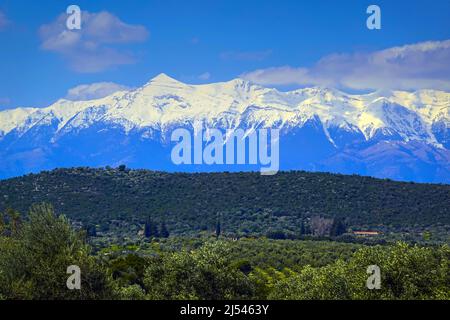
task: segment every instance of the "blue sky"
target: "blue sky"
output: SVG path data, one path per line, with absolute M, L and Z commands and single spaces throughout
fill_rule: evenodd
M 229 80 L 241 76 L 258 83 L 284 88 L 312 85 L 328 85 L 350 90 L 374 90 L 381 86 L 397 89 L 418 89 L 422 88 L 447 89 L 450 82 L 449 61 L 450 17 L 450 0 L 386 1 L 377 0 L 307 1 L 224 0 L 184 1 L 124 1 L 2 0 L 0 7 L 0 109 L 24 106 L 45 106 L 67 95 L 69 90 L 83 84 L 111 82 L 129 87 L 140 86 L 161 72 L 188 83 L 203 83 Z M 57 36 L 62 32 L 60 24 L 67 7 L 75 3 L 85 12 L 78 40 L 68 46 Z M 380 5 L 382 15 L 382 30 L 368 30 L 366 26 L 366 8 L 371 4 Z M 103 24 L 107 27 L 99 33 L 95 27 Z M 391 48 L 402 47 L 401 54 Z M 74 99 L 79 90 L 73 92 Z

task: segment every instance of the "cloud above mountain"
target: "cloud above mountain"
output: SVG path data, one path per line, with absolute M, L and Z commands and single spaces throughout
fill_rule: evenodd
M 66 99 L 74 101 L 82 101 L 102 98 L 119 91 L 125 90 L 129 90 L 129 87 L 111 82 L 98 82 L 100 83 L 85 84 L 79 85 L 75 87 L 68 90 L 66 97 Z
M 210 79 L 211 75 L 209 72 L 205 72 L 201 74 L 198 77 L 198 79 L 203 80 L 205 81 Z
M 6 16 L 1 10 L 0 13 L 0 31 L 6 27 L 9 23 L 9 21 Z
M 443 41 L 431 41 L 390 48 L 383 50 L 371 52 L 359 52 L 348 54 L 332 54 L 324 57 L 310 67 L 298 67 L 286 66 L 261 69 L 242 74 L 242 78 L 264 85 L 298 85 L 303 86 L 310 85 L 327 86 L 341 88 L 361 90 L 374 89 L 388 89 L 407 90 L 430 89 L 450 90 L 450 40 Z
M 6 105 L 10 104 L 11 100 L 9 98 L 0 96 L 0 112 L 3 108 L 4 110 L 4 105 Z
M 223 60 L 240 61 L 262 61 L 266 59 L 272 55 L 272 50 L 266 50 L 262 51 L 230 51 L 222 52 L 219 57 Z
M 106 11 L 95 13 L 83 11 L 81 15 L 81 30 L 69 30 L 66 26 L 67 14 L 63 13 L 54 21 L 48 24 L 42 25 L 39 30 L 42 49 L 60 54 L 69 64 L 72 70 L 82 73 L 90 73 L 103 71 L 116 66 L 135 63 L 137 59 L 135 55 L 126 45 L 143 42 L 147 40 L 149 32 L 144 26 L 127 24 L 114 15 Z

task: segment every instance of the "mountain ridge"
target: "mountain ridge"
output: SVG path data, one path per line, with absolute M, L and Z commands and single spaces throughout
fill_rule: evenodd
M 153 168 L 139 159 L 134 150 L 146 144 L 159 144 L 165 149 L 170 139 L 171 130 L 178 127 L 192 128 L 195 121 L 202 121 L 207 128 L 254 130 L 260 128 L 279 128 L 288 146 L 290 139 L 303 139 L 305 144 L 292 142 L 289 147 L 304 151 L 304 144 L 308 145 L 307 139 L 321 141 L 327 150 L 324 155 L 303 164 L 298 154 L 284 154 L 285 160 L 293 164 L 281 169 L 301 169 L 340 172 L 329 166 L 330 159 L 345 155 L 351 148 L 351 158 L 357 167 L 360 161 L 365 169 L 341 173 L 357 173 L 404 180 L 413 180 L 427 182 L 450 182 L 450 93 L 434 90 L 420 90 L 415 92 L 397 91 L 378 91 L 366 94 L 349 94 L 332 88 L 312 87 L 283 92 L 273 88 L 267 88 L 239 78 L 231 81 L 196 85 L 186 84 L 161 73 L 139 88 L 120 91 L 99 99 L 83 101 L 60 100 L 45 108 L 21 108 L 0 111 L 0 165 L 11 168 L 15 162 L 24 170 L 15 170 L 18 174 L 61 166 L 66 163 L 60 159 L 71 154 L 62 150 L 64 143 L 66 149 L 76 148 L 77 138 L 90 140 L 86 137 L 103 139 L 101 132 L 109 132 L 117 138 L 106 137 L 105 143 L 125 144 L 130 153 L 119 158 L 113 156 L 111 163 L 106 162 L 111 156 L 100 149 L 95 153 L 104 153 L 103 161 L 75 161 L 68 165 L 105 165 L 123 162 L 138 167 Z M 394 174 L 380 173 L 366 169 L 370 164 L 363 154 L 378 144 L 386 150 L 386 141 L 394 145 L 392 150 L 406 148 L 412 153 L 420 143 L 423 156 L 406 156 L 408 174 L 400 174 L 401 168 Z M 41 156 L 40 164 L 26 164 L 30 156 Z M 436 171 L 432 173 L 420 174 L 414 179 L 415 169 L 410 166 L 424 167 L 418 171 Z M 160 165 L 153 169 L 175 169 L 168 165 Z M 391 166 L 398 159 L 388 159 L 387 167 Z M 77 157 L 88 158 L 91 153 L 81 153 Z M 0 177 L 12 176 L 4 169 Z M 320 154 L 320 151 L 309 148 L 308 152 Z M 157 152 L 167 153 L 166 149 Z M 129 144 L 130 139 L 135 145 Z M 41 163 L 49 162 L 47 166 Z M 420 163 L 414 164 L 417 159 Z
M 328 125 L 337 124 L 341 126 L 350 123 L 357 126 L 369 139 L 374 133 L 367 130 L 367 126 L 372 125 L 375 130 L 388 125 L 382 117 L 385 113 L 377 114 L 383 106 L 396 104 L 418 114 L 419 119 L 429 125 L 437 120 L 444 119 L 446 125 L 450 125 L 449 116 L 450 94 L 443 91 L 433 90 L 421 90 L 413 92 L 399 91 L 380 91 L 362 95 L 348 94 L 336 89 L 317 87 L 306 88 L 283 92 L 273 88 L 266 88 L 238 78 L 230 81 L 210 84 L 194 85 L 185 84 L 168 76 L 164 73 L 155 77 L 141 87 L 127 91 L 119 91 L 105 97 L 91 100 L 77 101 L 62 99 L 45 108 L 19 108 L 0 111 L 0 130 L 4 135 L 21 125 L 25 129 L 31 127 L 39 120 L 45 120 L 46 116 L 55 116 L 64 124 L 73 119 L 79 113 L 91 107 L 98 108 L 107 105 L 116 111 L 125 108 L 121 101 L 132 102 L 143 97 L 153 97 L 156 101 L 165 99 L 169 100 L 158 104 L 151 100 L 149 104 L 144 104 L 160 111 L 169 103 L 171 99 L 177 102 L 177 95 L 158 95 L 157 88 L 162 88 L 160 93 L 170 90 L 185 90 L 189 94 L 196 94 L 210 100 L 212 96 L 221 102 L 226 97 L 232 96 L 229 91 L 235 91 L 235 98 L 241 98 L 221 107 L 222 112 L 236 110 L 232 104 L 241 103 L 240 114 L 253 105 L 266 106 L 267 110 L 288 113 L 276 120 L 288 120 L 289 114 L 295 112 L 309 120 L 313 115 L 317 115 Z M 161 125 L 173 122 L 179 119 L 170 116 L 170 111 L 156 113 L 152 108 L 147 108 L 147 122 L 131 117 L 127 118 L 136 126 L 149 126 L 157 123 Z M 142 113 L 140 104 L 146 101 L 137 101 L 131 107 Z M 349 121 L 350 113 L 355 113 L 361 122 Z M 203 114 L 192 114 L 207 116 L 212 114 L 208 108 L 204 108 Z M 116 120 L 113 114 L 109 113 L 109 120 Z M 391 97 L 381 96 L 381 94 L 391 93 Z M 338 117 L 339 110 L 346 114 Z M 328 106 L 326 113 L 320 111 Z M 247 93 L 246 98 L 241 95 Z M 119 116 L 118 111 L 115 116 Z

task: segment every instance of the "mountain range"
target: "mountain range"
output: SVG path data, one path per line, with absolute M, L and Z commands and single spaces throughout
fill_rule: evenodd
M 242 129 L 248 132 L 261 128 L 280 128 L 280 170 L 328 171 L 336 173 L 365 175 L 404 181 L 450 183 L 450 93 L 434 90 L 422 90 L 414 92 L 382 90 L 367 94 L 350 94 L 331 88 L 315 87 L 283 92 L 273 88 L 267 88 L 242 79 L 236 79 L 226 82 L 198 85 L 185 84 L 161 73 L 140 88 L 116 92 L 103 98 L 87 101 L 74 101 L 62 99 L 45 108 L 20 108 L 0 111 L 0 179 L 60 167 L 88 166 L 92 167 L 126 165 L 130 167 L 172 171 L 244 171 L 256 169 L 249 165 L 179 165 L 172 164 L 170 154 L 174 144 L 169 137 L 175 128 L 193 129 L 195 121 L 202 121 L 207 128 L 228 129 Z

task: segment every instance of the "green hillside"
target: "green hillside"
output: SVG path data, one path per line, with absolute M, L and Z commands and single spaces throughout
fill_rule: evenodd
M 436 226 L 445 227 L 450 225 L 450 185 L 440 185 L 407 183 L 363 177 L 354 175 L 350 176 L 321 173 L 293 172 L 281 172 L 274 176 L 262 176 L 258 173 L 203 173 L 199 174 L 167 173 L 144 170 L 130 170 L 122 168 L 118 169 L 99 169 L 83 168 L 61 169 L 0 181 L 0 211 L 10 207 L 25 213 L 32 203 L 49 202 L 55 207 L 56 211 L 86 225 L 96 225 L 99 230 L 109 229 L 112 219 L 116 224 L 125 221 L 139 225 L 149 217 L 157 223 L 166 223 L 172 235 L 191 234 L 201 231 L 214 230 L 218 220 L 224 232 L 240 235 L 259 235 L 280 230 L 287 234 L 299 234 L 314 217 L 340 219 L 347 228 L 372 227 L 398 228 Z

